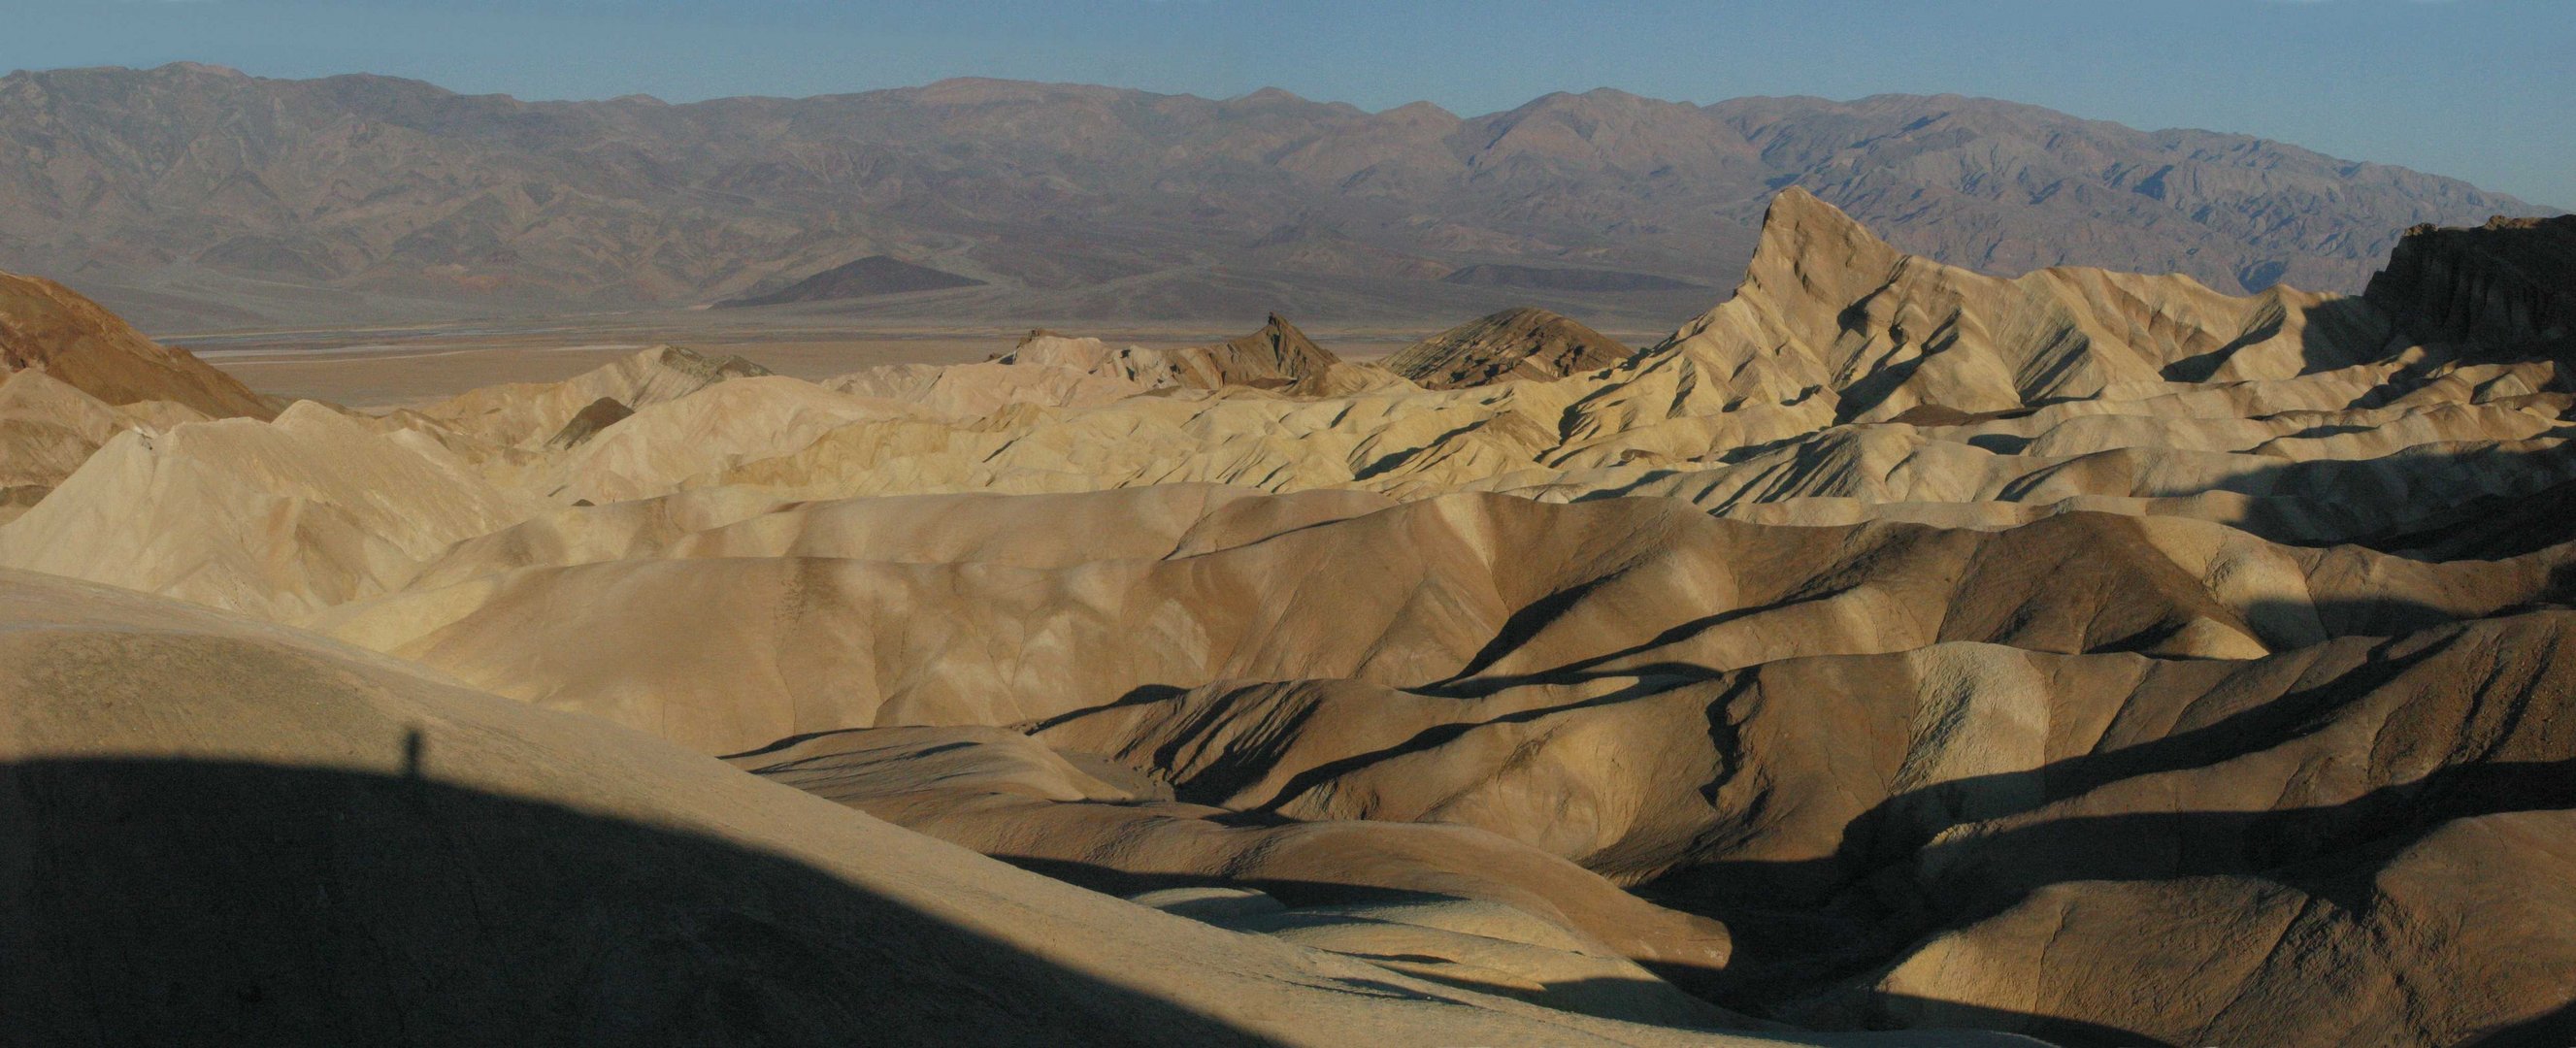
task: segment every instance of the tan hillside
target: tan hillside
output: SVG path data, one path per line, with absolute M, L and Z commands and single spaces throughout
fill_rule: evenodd
M 532 501 L 495 489 L 438 445 L 409 431 L 383 435 L 311 402 L 299 402 L 270 424 L 242 418 L 185 424 L 158 433 L 130 431 L 113 438 L 43 501 L 0 531 L 0 565 L 72 575 L 285 620 L 407 581 L 415 564 L 455 542 L 513 522 L 534 509 Z
M 1156 350 L 1133 346 L 1113 350 L 1096 339 L 1076 339 L 1037 330 L 998 362 L 1009 365 L 1067 368 L 1100 377 L 1140 384 L 1147 388 L 1169 387 L 1208 390 L 1232 387 L 1274 390 L 1290 395 L 1312 396 L 1346 394 L 1402 383 L 1375 366 L 1349 364 L 1322 347 L 1281 316 L 1273 312 L 1259 330 L 1215 345 Z
M 265 1041 L 576 1038 L 673 1041 L 675 1029 L 724 1040 L 818 1045 L 861 1041 L 1327 1044 L 1394 1038 L 1417 1043 L 1727 1045 L 1761 1040 L 1585 1017 L 1271 938 L 1241 936 L 1026 873 L 635 734 L 492 697 L 323 639 L 169 601 L 21 573 L 0 573 L 0 779 L 18 800 L 0 815 L 12 841 L 46 857 L 0 874 L 25 963 L 79 979 L 11 979 L 0 996 L 28 1036 L 145 1041 L 191 1038 L 211 1025 Z M 82 1006 L 100 978 L 147 984 L 160 990 L 103 1013 Z
M 70 475 L 118 433 L 140 428 L 161 428 L 187 421 L 204 421 L 207 416 L 173 401 L 147 401 L 114 407 L 35 368 L 0 374 L 0 524 L 22 513 Z
M 2170 381 L 2224 383 L 2288 379 L 2374 361 L 2390 349 L 2386 318 L 2359 302 L 2275 288 L 2247 298 L 2226 297 L 2182 276 L 2151 277 L 2076 269 L 2045 270 L 2008 281 L 1902 254 L 1840 212 L 1794 187 L 1774 198 L 1761 246 L 1736 297 L 1685 326 L 1653 354 L 1682 357 L 1710 379 L 1710 395 L 1785 401 L 1815 395 L 1830 397 L 1843 419 L 1890 419 L 1916 407 L 1971 413 L 2008 410 L 2060 399 L 2122 399 Z
M 2342 636 L 2480 615 L 2543 596 L 2569 553 L 2556 549 L 2512 562 L 2431 566 L 2356 549 L 2332 554 L 2270 545 L 2213 525 L 2075 513 L 1996 533 L 1902 524 L 1798 529 L 1711 520 L 1682 503 L 1638 498 L 1561 507 L 1498 496 L 1454 496 L 1382 509 L 1314 498 L 1285 511 L 1228 490 L 1203 519 L 1176 515 L 1161 486 L 1093 496 L 948 496 L 789 505 L 607 560 L 533 527 L 461 546 L 408 593 L 337 608 L 314 621 L 320 630 L 439 667 L 503 694 L 606 717 L 718 754 L 830 728 L 895 724 L 1013 724 L 1110 704 L 1145 689 L 1317 675 L 1416 689 L 1678 664 L 1721 670 L 1789 656 L 1900 651 L 1946 640 L 1987 641 L 2052 652 L 2139 651 L 2177 657 L 2244 658 Z M 1088 534 L 1126 534 L 1140 549 L 1092 545 Z M 1542 626 L 1515 619 L 1535 605 L 1554 609 Z M 540 541 L 569 555 L 517 557 Z M 664 643 L 680 629 L 700 631 L 683 647 Z
M 727 379 L 768 375 L 768 370 L 737 356 L 711 358 L 685 347 L 665 346 L 647 350 L 627 359 L 559 383 L 489 387 L 455 397 L 421 411 L 431 419 L 475 437 L 505 445 L 521 446 L 549 441 L 583 411 L 605 398 L 631 411 L 690 394 Z
M 1154 350 L 1041 331 L 982 363 L 880 367 L 816 383 L 664 346 L 560 383 L 497 387 L 382 416 L 299 402 L 268 421 L 109 401 L 35 369 L 0 383 L 0 480 L 17 512 L 0 537 L 0 728 L 33 783 L 1 807 L 50 858 L 0 869 L 113 918 L 44 906 L 42 948 L 66 966 L 235 963 L 117 1009 L 50 995 L 9 1013 L 85 1017 L 147 1041 L 176 1010 L 221 1008 L 245 1038 L 415 1014 L 466 1041 L 660 1022 L 722 1040 L 950 1039 L 1320 1043 L 1942 1043 L 2392 1045 L 2565 1042 L 2576 1007 L 2575 762 L 2576 474 L 2556 224 L 2416 231 L 2366 299 L 2065 267 L 1999 278 L 1905 254 L 1815 195 L 1781 191 L 1735 296 L 1635 354 L 1533 312 L 1485 318 L 1375 366 L 1342 361 L 1280 318 L 1223 344 Z M 130 782 L 135 757 L 191 766 Z M 93 786 L 60 763 L 113 764 Z
M 278 407 L 185 351 L 158 346 L 100 305 L 60 284 L 41 278 L 0 272 L 0 374 L 36 370 L 113 406 L 165 400 L 213 417 L 274 417 Z

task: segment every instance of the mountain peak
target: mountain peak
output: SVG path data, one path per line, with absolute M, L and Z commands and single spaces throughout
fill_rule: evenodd
M 1831 259 L 1834 266 L 1847 268 L 1861 255 L 1873 256 L 1872 265 L 1884 267 L 1874 256 L 1885 255 L 1889 263 L 1901 254 L 1848 213 L 1801 187 L 1792 184 L 1776 192 L 1766 210 L 1747 284 L 1758 283 L 1766 273 L 1800 272 Z
M 1428 101 L 1415 101 L 1386 110 L 1378 114 L 1381 118 L 1391 118 L 1409 121 L 1456 122 L 1457 115 L 1444 107 Z
M 1293 380 L 1319 375 L 1341 361 L 1338 357 L 1320 346 L 1279 312 L 1269 312 L 1262 327 L 1253 333 L 1230 340 L 1220 349 L 1231 358 L 1231 367 L 1265 370 Z
M 1775 193 L 1766 211 L 1764 225 L 1766 231 L 1776 227 L 1793 227 L 1820 224 L 1860 227 L 1860 223 L 1841 210 L 1802 186 L 1791 184 Z

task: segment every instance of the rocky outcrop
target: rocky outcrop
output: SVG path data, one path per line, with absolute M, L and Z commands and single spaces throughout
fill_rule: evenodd
M 1225 385 L 1240 385 L 1261 388 L 1284 388 L 1320 380 L 1342 360 L 1323 348 L 1279 314 L 1270 313 L 1258 330 L 1203 350 L 1183 352 L 1205 364 L 1192 370 L 1189 384 L 1209 388 Z
M 608 427 L 633 415 L 635 410 L 613 397 L 603 396 L 583 408 L 546 442 L 547 450 L 566 450 L 584 443 Z
M 1759 248 L 1736 294 L 1627 366 L 1633 371 L 1672 365 L 1692 371 L 1697 395 L 1723 403 L 1779 403 L 1823 399 L 1845 420 L 1889 419 L 1924 406 L 1973 413 L 2012 410 L 2051 401 L 2096 398 L 2164 383 L 2286 378 L 2371 361 L 2385 350 L 2387 320 L 2363 302 L 2276 286 L 2248 298 L 2220 294 L 2189 278 L 2069 268 L 2044 270 L 2007 280 L 1905 254 L 1826 202 L 1794 186 L 1778 194 L 1765 217 Z
M 1573 320 L 1542 309 L 1515 307 L 1454 327 L 1396 353 L 1384 361 L 1382 366 L 1428 389 L 1446 389 L 1490 384 L 1515 379 L 1549 380 L 1613 365 L 1629 357 L 1631 349 Z
M 2465 339 L 2495 352 L 2548 351 L 2562 356 L 2576 349 L 2576 216 L 2539 219 L 2498 217 L 2477 228 L 2412 227 L 2391 254 L 2386 269 L 2372 279 L 2366 297 L 2374 304 L 2401 318 L 2419 337 Z
M 1230 386 L 1273 391 L 1292 396 L 1330 396 L 1403 383 L 1380 367 L 1347 363 L 1317 343 L 1275 311 L 1253 332 L 1211 345 L 1173 348 L 1126 347 L 1113 350 L 1098 339 L 1070 338 L 1045 330 L 1034 330 L 998 363 L 1065 368 L 1153 388 L 1218 389 Z

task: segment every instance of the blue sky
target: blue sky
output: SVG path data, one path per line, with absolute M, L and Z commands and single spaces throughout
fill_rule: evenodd
M 909 85 L 961 74 L 1096 83 L 1224 97 L 1266 86 L 1377 109 L 1425 98 L 1467 115 L 1507 108 L 1549 91 L 1610 86 L 1650 96 L 1704 102 L 1746 95 L 1954 92 L 2008 98 L 2147 128 L 2188 126 L 2266 135 L 2335 154 L 2449 174 L 2541 203 L 2576 209 L 2576 0 L 1646 0 L 1593 2 L 1402 0 L 730 0 L 0 0 L 12 31 L 0 38 L 0 68 L 31 68 L 199 60 L 285 78 L 362 71 L 419 77 L 454 89 L 542 98 L 601 98 L 640 92 L 680 101 L 735 94 L 803 95 Z

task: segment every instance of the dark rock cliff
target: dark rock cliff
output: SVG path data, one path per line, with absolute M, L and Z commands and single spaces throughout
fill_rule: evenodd
M 2498 217 L 2476 228 L 2413 227 L 2396 246 L 2385 269 L 2372 279 L 2365 297 L 2426 339 L 2467 339 L 2498 351 L 2544 350 L 2558 356 L 2576 348 L 2576 215 L 2539 219 Z

